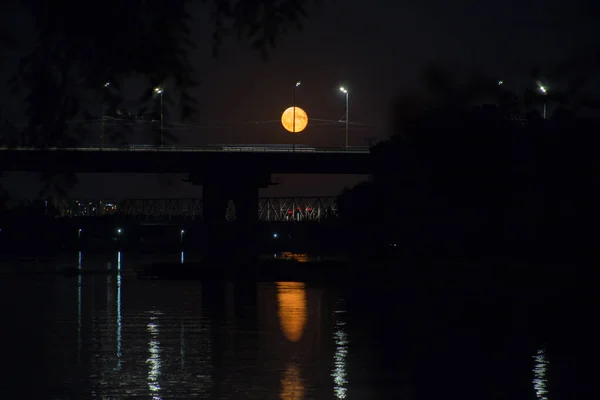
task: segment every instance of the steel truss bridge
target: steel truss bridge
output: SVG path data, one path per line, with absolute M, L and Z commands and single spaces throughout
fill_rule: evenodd
M 337 198 L 333 197 L 271 197 L 269 198 L 259 198 L 257 211 L 259 221 L 266 222 L 319 222 L 338 218 Z M 126 219 L 144 221 L 159 221 L 182 220 L 186 221 L 203 220 L 203 214 L 202 199 L 192 198 L 172 199 L 125 199 L 118 207 L 117 219 Z M 225 215 L 226 221 L 236 221 L 235 205 L 230 200 Z

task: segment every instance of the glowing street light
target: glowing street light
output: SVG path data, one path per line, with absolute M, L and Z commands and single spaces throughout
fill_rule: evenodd
M 104 89 L 108 88 L 110 86 L 110 82 L 108 81 L 106 82 L 105 82 L 103 86 L 104 88 L 102 91 L 102 112 L 101 131 L 101 149 L 103 148 L 104 142 L 104 134 L 105 114 L 104 94 Z
M 341 92 L 345 94 L 346 107 L 345 118 L 346 122 L 345 137 L 345 144 L 346 150 L 348 149 L 349 141 L 348 133 L 349 123 L 349 101 L 348 103 L 349 97 L 349 91 L 343 87 L 338 88 Z
M 160 132 L 161 136 L 160 145 L 162 148 L 163 144 L 163 94 L 163 89 L 159 87 L 154 87 L 154 92 L 159 95 L 160 95 L 160 122 L 161 126 L 160 127 Z
M 547 116 L 547 109 L 546 98 L 544 98 L 543 109 L 543 119 L 545 120 Z M 546 87 L 543 85 L 539 85 L 539 90 L 544 94 L 542 95 L 546 96 L 548 92 L 547 87 Z
M 294 86 L 293 97 L 293 128 L 292 132 L 293 142 L 293 150 L 295 153 L 295 144 L 296 124 L 296 117 L 295 112 L 296 114 L 296 88 L 300 86 L 302 82 L 298 81 L 297 81 Z
M 185 232 L 186 231 L 182 229 L 180 232 L 180 243 L 183 243 L 183 236 Z

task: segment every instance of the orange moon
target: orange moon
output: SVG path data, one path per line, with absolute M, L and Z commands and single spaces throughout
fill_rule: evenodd
M 298 133 L 304 130 L 308 123 L 308 117 L 306 112 L 302 109 L 298 107 L 290 107 L 283 112 L 281 119 L 281 122 L 284 128 L 288 131 L 293 133 Z M 294 126 L 294 108 L 295 108 L 295 128 Z

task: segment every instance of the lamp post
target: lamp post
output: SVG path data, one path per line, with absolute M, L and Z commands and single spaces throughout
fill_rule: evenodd
M 110 86 L 110 82 L 108 81 L 104 83 L 104 88 L 102 91 L 102 111 L 101 132 L 101 149 L 103 149 L 104 141 L 104 134 L 105 114 L 105 109 L 104 98 L 105 94 L 104 89 L 108 88 Z
M 160 95 L 160 145 L 162 148 L 163 144 L 163 132 L 164 134 L 163 125 L 163 89 L 159 87 L 155 87 L 154 92 L 159 95 Z
M 297 81 L 294 86 L 293 95 L 293 133 L 292 131 L 293 139 L 293 152 L 295 152 L 295 144 L 296 124 L 296 88 L 300 86 L 301 82 Z
M 345 95 L 345 105 L 346 103 L 345 120 L 346 124 L 345 131 L 345 144 L 346 150 L 348 150 L 349 140 L 348 134 L 349 122 L 349 101 L 348 103 L 349 95 L 349 91 L 343 87 L 340 87 L 340 91 L 344 93 Z
M 543 110 L 543 119 L 546 120 L 547 114 L 547 106 L 546 101 L 547 89 L 544 85 L 540 85 L 539 88 L 539 90 L 543 93 L 544 97 Z

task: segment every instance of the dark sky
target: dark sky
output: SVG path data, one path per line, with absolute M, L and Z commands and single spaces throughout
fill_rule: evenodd
M 192 55 L 199 87 L 194 91 L 201 107 L 191 121 L 181 122 L 194 126 L 175 128 L 181 143 L 188 145 L 223 142 L 246 143 L 291 143 L 291 138 L 278 122 L 282 111 L 292 103 L 293 85 L 297 79 L 303 82 L 297 93 L 297 104 L 308 112 L 310 123 L 298 142 L 316 146 L 342 146 L 344 142 L 344 124 L 325 122 L 339 120 L 344 115 L 344 97 L 337 89 L 341 83 L 350 89 L 350 121 L 361 125 L 351 125 L 350 145 L 364 145 L 367 137 L 385 138 L 390 134 L 388 110 L 393 97 L 418 87 L 419 73 L 424 65 L 433 62 L 459 70 L 480 70 L 505 81 L 510 88 L 521 88 L 528 83 L 529 70 L 536 64 L 543 67 L 557 65 L 583 49 L 595 36 L 591 34 L 596 29 L 585 2 L 548 0 L 497 1 L 457 0 L 389 1 L 323 0 L 323 5 L 312 9 L 302 31 L 291 30 L 265 62 L 247 43 L 226 41 L 219 59 L 211 59 L 211 27 L 206 6 L 198 5 L 191 11 L 195 18 L 193 29 L 198 46 Z M 73 192 L 74 196 L 101 197 L 170 197 L 199 195 L 200 189 L 154 177 L 86 177 Z M 343 187 L 359 181 L 361 177 L 296 177 L 286 176 L 281 187 L 266 190 L 264 195 L 334 195 Z M 14 6 L 0 14 L 0 22 L 22 35 L 24 49 L 32 43 L 31 22 Z M 17 183 L 36 179 L 22 174 L 12 174 L 2 180 L 19 198 L 34 193 L 33 186 Z M 21 100 L 1 95 L 0 106 L 14 116 L 19 116 Z M 7 78 L 16 64 L 10 54 L 0 64 L 1 79 Z M 133 96 L 138 86 L 134 79 L 129 90 Z

